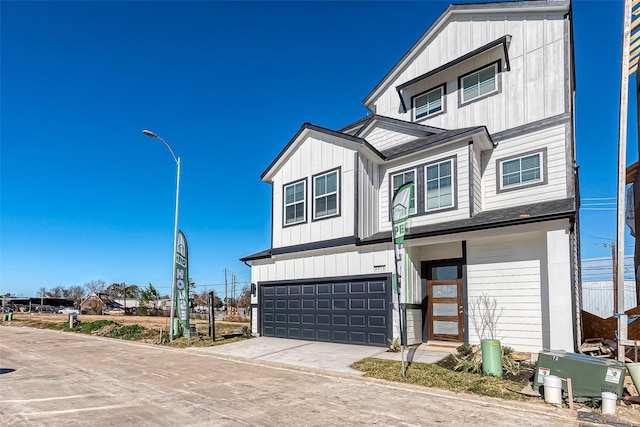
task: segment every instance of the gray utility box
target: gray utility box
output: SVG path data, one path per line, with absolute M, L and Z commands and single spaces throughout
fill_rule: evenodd
M 572 382 L 573 396 L 600 400 L 602 391 L 614 393 L 621 399 L 626 371 L 625 364 L 615 360 L 598 358 L 582 354 L 570 353 L 562 351 L 554 351 L 544 350 L 539 352 L 533 387 L 537 391 L 543 384 L 544 376 L 551 375 L 564 379 L 571 378 Z M 568 394 L 566 381 L 562 381 L 563 396 Z

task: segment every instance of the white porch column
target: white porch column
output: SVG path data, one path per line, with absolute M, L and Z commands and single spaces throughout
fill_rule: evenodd
M 549 304 L 548 310 L 549 316 L 549 336 L 550 350 L 564 350 L 570 352 L 574 352 L 574 330 L 572 310 L 571 259 L 570 237 L 568 229 L 547 231 L 547 261 Z

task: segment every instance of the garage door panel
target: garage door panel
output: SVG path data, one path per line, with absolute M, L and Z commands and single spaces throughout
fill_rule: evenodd
M 370 344 L 387 346 L 387 339 L 385 334 L 377 333 L 369 333 L 368 336 L 368 340 Z
M 343 283 L 339 284 L 333 284 L 333 293 L 336 294 L 345 294 L 347 293 L 347 289 L 348 285 L 349 284 Z
M 317 310 L 330 309 L 331 307 L 331 300 L 329 299 L 320 299 L 316 300 L 316 308 Z
M 346 310 L 347 308 L 347 300 L 345 299 L 333 299 L 333 309 L 336 310 Z
M 316 291 L 317 295 L 326 295 L 331 294 L 331 285 L 329 284 L 318 284 L 320 285 L 315 285 L 317 286 Z
M 353 331 L 349 334 L 349 339 L 351 343 L 360 344 L 366 344 L 367 342 L 367 336 L 365 332 Z
M 335 326 L 347 326 L 347 315 L 333 315 L 332 318 L 332 324 Z
M 332 342 L 387 346 L 387 337 L 391 335 L 390 324 L 391 313 L 387 301 L 391 299 L 390 289 L 387 280 L 365 281 L 360 280 L 352 282 L 346 281 L 337 283 L 264 285 L 260 287 L 262 335 Z
M 288 301 L 288 309 L 291 310 L 299 310 L 301 305 L 301 301 L 297 299 L 292 299 Z
M 349 308 L 352 310 L 364 310 L 366 307 L 366 300 L 363 298 L 359 298 L 355 299 L 353 298 L 349 300 Z
M 385 287 L 386 282 L 369 282 L 369 293 L 386 293 L 386 285 Z
M 366 325 L 366 316 L 364 315 L 351 315 L 349 316 L 350 320 L 350 326 L 359 327 L 365 327 Z

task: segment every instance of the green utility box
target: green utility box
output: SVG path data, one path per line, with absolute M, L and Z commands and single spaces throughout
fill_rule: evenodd
M 608 392 L 615 393 L 620 399 L 622 395 L 626 368 L 624 363 L 615 360 L 598 358 L 582 354 L 570 353 L 562 351 L 554 351 L 544 350 L 539 352 L 533 387 L 537 391 L 543 384 L 544 376 L 553 375 L 564 379 L 571 378 L 572 382 L 573 396 L 578 398 L 601 399 L 602 392 Z M 563 396 L 568 394 L 566 381 L 562 381 Z

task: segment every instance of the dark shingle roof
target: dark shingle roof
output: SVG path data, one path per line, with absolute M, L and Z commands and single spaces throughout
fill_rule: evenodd
M 450 130 L 414 140 L 403 144 L 397 145 L 385 150 L 380 151 L 386 160 L 391 160 L 421 151 L 428 148 L 449 142 L 453 140 L 458 139 L 478 133 L 482 132 L 486 132 L 486 128 L 482 126 Z
M 408 228 L 405 239 L 411 239 L 458 233 L 472 231 L 524 224 L 564 218 L 574 218 L 576 211 L 576 203 L 574 198 L 570 198 L 494 210 L 484 211 L 470 218 L 459 220 L 438 223 Z M 361 240 L 359 244 L 368 244 L 391 241 L 391 231 L 384 231 Z

